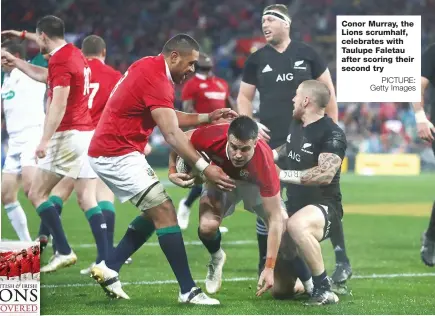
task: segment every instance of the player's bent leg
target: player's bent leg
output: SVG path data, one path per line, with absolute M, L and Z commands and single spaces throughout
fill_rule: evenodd
M 33 166 L 23 166 L 21 176 L 22 187 L 25 195 L 27 198 L 30 190 L 30 189 L 37 167 Z
M 107 232 L 108 250 L 109 252 L 113 251 L 114 239 L 115 221 L 116 215 L 115 217 L 114 194 L 110 189 L 102 180 L 98 178 L 97 183 L 96 194 L 98 205 L 101 209 L 106 222 L 107 228 Z
M 77 257 L 71 249 L 66 238 L 58 213 L 53 203 L 48 198 L 48 196 L 53 187 L 60 181 L 60 177 L 56 174 L 46 170 L 38 169 L 35 174 L 29 194 L 29 198 L 32 202 L 44 225 L 48 226 L 53 237 L 56 241 L 57 249 L 56 255 L 50 261 L 47 265 L 41 268 L 40 272 L 52 272 L 64 267 L 70 266 L 76 263 Z
M 300 253 L 305 260 L 312 272 L 314 286 L 313 295 L 307 303 L 307 305 L 320 305 L 338 303 L 338 297 L 331 290 L 330 280 L 327 276 L 325 269 L 320 245 L 320 241 L 329 236 L 329 233 L 331 224 L 329 214 L 333 210 L 328 210 L 327 206 L 319 205 L 308 205 L 295 213 L 293 216 L 288 219 L 287 225 L 287 229 L 290 235 L 296 244 Z
M 105 219 L 99 206 L 96 199 L 96 190 L 97 178 L 78 178 L 75 183 L 75 189 L 79 206 L 83 210 L 91 228 L 92 233 L 94 237 L 97 249 L 97 255 L 95 263 L 99 263 L 102 261 L 107 259 L 108 253 L 107 230 Z
M 198 236 L 210 254 L 210 259 L 207 266 L 208 270 L 205 281 L 206 291 L 211 294 L 217 293 L 221 289 L 223 269 L 226 259 L 226 255 L 221 246 L 221 234 L 219 227 L 224 216 L 226 206 L 224 200 L 225 193 L 214 189 L 210 186 L 206 185 L 203 195 L 200 200 L 199 217 L 199 223 Z
M 267 228 L 263 220 L 259 217 L 257 217 L 256 224 L 256 228 L 258 247 L 259 254 L 258 271 L 258 275 L 259 277 L 262 271 L 263 271 L 266 260 L 267 248 L 267 243 L 268 233 Z
M 17 198 L 19 187 L 19 175 L 15 173 L 5 173 L 5 171 L 2 175 L 1 184 L 1 197 L 2 203 L 9 219 L 20 241 L 31 241 L 30 233 L 28 231 L 26 214 L 22 208 L 20 203 Z
M 49 200 L 52 202 L 58 213 L 60 217 L 62 212 L 64 202 L 68 200 L 74 188 L 75 179 L 68 177 L 63 177 L 53 188 L 50 193 Z M 41 246 L 41 252 L 43 252 L 48 242 L 48 238 L 50 235 L 49 227 L 46 227 L 41 221 L 38 235 Z M 54 239 L 52 238 L 53 253 L 56 253 L 56 244 Z

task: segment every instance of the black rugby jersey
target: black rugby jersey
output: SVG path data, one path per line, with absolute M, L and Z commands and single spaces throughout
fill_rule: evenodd
M 433 43 L 425 50 L 422 56 L 421 69 L 421 76 L 427 78 L 432 86 L 432 88 L 435 88 L 435 43 Z M 430 99 L 431 111 L 431 120 L 434 125 L 435 123 L 435 94 L 432 90 L 432 94 Z
M 259 115 L 261 122 L 271 130 L 270 134 L 271 138 L 269 145 L 274 148 L 284 143 L 292 117 L 293 105 L 293 99 L 296 93 L 297 88 L 304 80 L 316 79 L 327 69 L 327 65 L 314 49 L 304 43 L 292 40 L 286 50 L 281 54 L 268 44 L 251 55 L 250 55 L 245 64 L 244 68 L 242 81 L 249 84 L 255 85 L 259 92 L 260 96 L 260 106 Z
M 306 170 L 318 166 L 318 158 L 321 153 L 332 153 L 338 155 L 343 161 L 347 145 L 346 137 L 343 131 L 331 118 L 324 116 L 323 118 L 304 127 L 300 121 L 294 120 L 291 124 L 286 143 L 286 170 Z M 331 183 L 327 185 L 309 186 L 286 183 L 288 200 L 295 204 L 303 206 L 311 204 L 321 203 L 327 201 L 334 201 L 341 202 L 340 179 L 341 167 L 334 177 Z

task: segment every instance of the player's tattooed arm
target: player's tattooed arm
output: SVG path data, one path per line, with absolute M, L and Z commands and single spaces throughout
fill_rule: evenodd
M 279 177 L 282 182 L 305 185 L 325 185 L 330 184 L 337 172 L 341 166 L 342 160 L 338 155 L 331 153 L 320 153 L 318 160 L 318 166 L 309 169 L 303 170 L 283 170 L 279 173 Z
M 273 153 L 273 157 L 275 162 L 280 161 L 278 160 L 287 156 L 286 149 L 286 144 L 282 144 L 282 145 L 276 148 L 272 151 Z

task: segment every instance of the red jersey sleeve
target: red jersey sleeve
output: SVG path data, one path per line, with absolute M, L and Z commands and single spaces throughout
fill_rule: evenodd
M 191 138 L 190 140 L 194 148 L 198 151 L 204 151 L 205 149 L 204 147 L 206 138 L 204 134 L 204 128 L 198 128 L 192 133 Z
M 56 63 L 52 65 L 51 64 L 52 80 L 52 87 L 54 88 L 59 86 L 60 87 L 66 87 L 70 86 L 72 75 L 70 70 L 67 64 L 65 63 Z
M 195 99 L 196 91 L 197 90 L 195 86 L 196 86 L 194 81 L 195 80 L 191 79 L 187 81 L 183 87 L 182 92 L 182 97 L 181 95 L 182 101 L 194 100 Z
M 263 144 L 259 142 L 255 150 L 254 156 L 252 160 L 252 164 L 250 169 L 255 173 L 257 185 L 259 186 L 261 197 L 271 197 L 276 195 L 280 190 L 280 183 L 273 158 L 273 154 L 271 150 L 267 145 Z
M 172 94 L 174 89 L 170 89 L 168 80 L 165 74 L 165 77 L 158 77 L 150 78 L 143 75 L 144 84 L 140 86 L 142 86 L 141 98 L 144 103 L 146 107 L 150 108 L 151 111 L 157 108 L 165 107 L 174 109 L 173 100 L 174 96 Z

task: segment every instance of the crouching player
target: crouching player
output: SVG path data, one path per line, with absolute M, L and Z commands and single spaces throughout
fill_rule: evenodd
M 300 84 L 293 99 L 294 105 L 293 118 L 286 144 L 276 149 L 275 158 L 286 157 L 286 170 L 279 171 L 279 179 L 287 185 L 287 211 L 290 217 L 287 223 L 287 230 L 302 256 L 312 272 L 314 285 L 313 295 L 308 303 L 310 305 L 320 305 L 338 303 L 338 297 L 332 292 L 331 284 L 326 272 L 321 251 L 320 242 L 330 237 L 331 231 L 338 229 L 343 213 L 341 201 L 342 197 L 340 189 L 340 167 L 345 155 L 347 144 L 345 134 L 330 118 L 325 115 L 325 110 L 330 98 L 329 89 L 321 82 L 314 80 L 308 80 Z
M 222 281 L 222 271 L 227 256 L 221 247 L 221 236 L 219 227 L 224 217 L 229 216 L 233 213 L 238 202 L 243 200 L 245 210 L 256 214 L 265 220 L 269 229 L 266 266 L 259 278 L 257 292 L 259 296 L 272 287 L 272 295 L 279 297 L 291 297 L 295 290 L 300 291 L 302 287 L 300 283 L 295 287 L 297 277 L 290 267 L 285 271 L 285 262 L 291 262 L 296 256 L 295 245 L 292 251 L 288 242 L 290 238 L 284 237 L 287 242 L 282 244 L 281 253 L 288 254 L 277 260 L 279 250 L 285 224 L 288 216 L 283 207 L 280 195 L 280 185 L 273 159 L 273 152 L 264 141 L 258 138 L 258 126 L 252 119 L 246 116 L 241 116 L 228 123 L 209 126 L 186 132 L 196 150 L 205 154 L 228 175 L 236 181 L 236 189 L 230 192 L 223 192 L 210 183 L 204 185 L 199 207 L 200 219 L 198 234 L 200 239 L 211 255 L 205 282 L 207 292 L 211 294 L 215 293 L 220 289 Z M 188 187 L 194 184 L 195 178 L 184 173 L 177 173 L 176 164 L 177 153 L 171 152 L 169 166 L 169 180 L 180 187 Z M 277 271 L 287 273 L 285 280 L 277 275 Z

